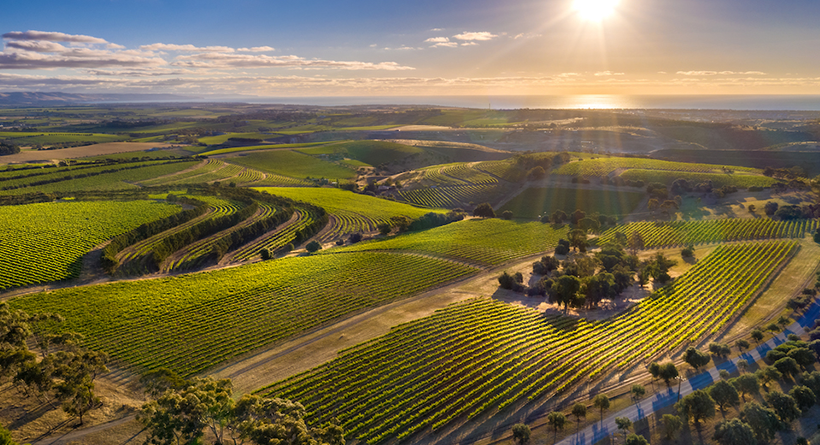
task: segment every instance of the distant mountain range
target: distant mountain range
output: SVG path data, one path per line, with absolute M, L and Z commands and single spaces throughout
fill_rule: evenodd
M 168 94 L 77 94 L 57 92 L 0 92 L 0 105 L 11 106 L 50 106 L 74 104 L 81 104 L 107 102 L 170 102 L 193 101 L 202 101 L 200 97 L 187 96 Z

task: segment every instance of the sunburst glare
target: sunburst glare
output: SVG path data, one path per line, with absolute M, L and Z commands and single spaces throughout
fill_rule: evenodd
M 620 0 L 574 0 L 573 7 L 583 19 L 591 21 L 600 21 L 610 16 L 614 11 Z

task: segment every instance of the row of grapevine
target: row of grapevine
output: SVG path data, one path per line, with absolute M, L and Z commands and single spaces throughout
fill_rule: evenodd
M 628 169 L 663 170 L 663 171 L 680 172 L 721 173 L 725 171 L 721 165 L 677 162 L 643 158 L 604 157 L 593 159 L 586 159 L 565 164 L 554 171 L 554 173 L 563 175 L 606 176 L 618 170 Z M 760 173 L 760 170 L 752 168 L 735 166 L 726 166 L 732 171 L 752 173 Z
M 258 257 L 263 249 L 267 249 L 272 252 L 280 249 L 292 243 L 296 244 L 305 240 L 299 239 L 302 232 L 316 222 L 319 216 L 310 210 L 297 208 L 290 223 L 282 226 L 275 231 L 267 233 L 253 241 L 238 249 L 225 259 L 229 261 L 247 261 L 252 259 Z
M 476 269 L 453 262 L 411 255 L 384 253 L 350 254 L 287 258 L 207 273 L 183 275 L 151 280 L 129 281 L 66 289 L 30 295 L 12 300 L 12 306 L 32 312 L 56 312 L 66 316 L 66 328 L 84 334 L 89 347 L 106 352 L 121 363 L 136 366 L 141 370 L 167 367 L 183 375 L 195 374 L 226 360 L 358 310 L 409 296 L 476 271 Z
M 449 208 L 466 207 L 490 200 L 498 193 L 498 188 L 494 185 L 464 185 L 460 186 L 455 186 L 417 189 L 404 191 L 403 189 L 397 193 L 403 200 L 416 205 L 432 208 Z
M 494 184 L 498 182 L 496 178 L 482 171 L 475 168 L 471 165 L 466 163 L 458 163 L 456 164 L 442 167 L 440 173 L 460 180 L 472 185 L 485 185 Z
M 0 289 L 79 277 L 82 257 L 96 245 L 148 222 L 166 217 L 181 210 L 179 206 L 149 201 L 134 201 L 124 202 L 104 201 L 47 203 L 0 207 Z
M 801 238 L 820 228 L 820 219 L 808 220 L 804 219 L 787 221 L 777 221 L 766 218 L 727 218 L 729 219 L 688 221 L 658 222 L 641 221 L 617 226 L 606 231 L 599 237 L 599 244 L 610 242 L 615 239 L 616 233 L 620 233 L 628 237 L 637 232 L 641 235 L 646 248 L 670 247 L 744 240 L 777 239 L 784 238 Z
M 434 430 L 453 424 L 456 420 L 471 418 L 532 399 L 554 396 L 581 382 L 589 382 L 616 368 L 625 368 L 717 331 L 753 298 L 779 265 L 787 261 L 798 247 L 793 240 L 721 246 L 676 281 L 617 317 L 598 322 L 543 315 L 535 311 L 486 299 L 478 299 L 450 306 L 429 317 L 398 326 L 385 336 L 345 351 L 337 359 L 259 391 L 270 396 L 291 398 L 304 404 L 312 421 L 319 422 L 337 417 L 350 438 L 373 444 L 393 439 L 407 439 L 419 431 Z

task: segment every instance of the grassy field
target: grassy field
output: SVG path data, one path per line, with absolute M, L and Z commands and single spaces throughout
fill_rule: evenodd
M 230 162 L 267 172 L 297 178 L 304 178 L 308 177 L 347 180 L 353 179 L 357 176 L 354 169 L 344 167 L 331 162 L 321 160 L 311 156 L 288 150 L 269 151 L 253 153 L 243 156 L 230 157 Z
M 237 153 L 249 151 L 280 149 L 285 149 L 307 147 L 313 147 L 327 144 L 323 142 L 315 142 L 313 143 L 285 144 L 273 144 L 249 146 L 232 147 L 213 150 L 203 149 L 199 154 L 205 156 L 210 156 L 224 154 Z
M 114 358 L 144 369 L 166 366 L 184 375 L 196 373 L 223 361 L 358 310 L 402 298 L 475 271 L 475 269 L 451 262 L 418 256 L 382 253 L 359 253 L 290 258 L 212 272 L 159 279 L 117 283 L 61 290 L 12 299 L 12 305 L 33 312 L 57 312 L 66 317 L 67 328 L 84 334 L 90 347 L 107 352 Z
M 556 315 L 545 315 L 536 311 L 491 300 L 479 299 L 452 305 L 432 316 L 395 327 L 388 335 L 343 351 L 339 358 L 303 374 L 296 375 L 261 391 L 268 395 L 302 401 L 312 418 L 320 422 L 337 416 L 349 437 L 372 444 L 412 438 L 415 432 L 435 430 L 454 423 L 532 400 L 554 397 L 580 382 L 593 381 L 615 368 L 625 369 L 642 359 L 666 352 L 718 330 L 748 302 L 778 266 L 788 261 L 797 246 L 794 241 L 721 246 L 674 283 L 661 289 L 626 312 L 601 322 L 592 322 Z
M 15 144 L 23 146 L 28 146 L 36 144 L 40 144 L 46 146 L 66 142 L 93 142 L 97 143 L 112 142 L 117 142 L 131 139 L 127 136 L 110 134 L 78 133 L 59 133 L 37 132 L 0 132 L 0 139 L 6 139 L 10 140 Z
M 563 165 L 555 170 L 554 173 L 565 175 L 605 176 L 620 169 L 634 169 L 657 170 L 684 172 L 692 172 L 715 173 L 722 172 L 722 165 L 665 161 L 653 159 L 639 158 L 605 157 L 600 157 L 595 159 L 588 159 Z M 746 167 L 726 166 L 734 171 L 753 172 L 760 172 L 755 169 Z
M 691 183 L 696 184 L 708 181 L 711 181 L 714 187 L 733 186 L 740 188 L 746 188 L 754 186 L 763 187 L 768 187 L 779 181 L 772 178 L 760 175 L 737 173 L 732 174 L 720 173 L 701 173 L 674 171 L 648 170 L 642 169 L 631 169 L 622 173 L 619 177 L 631 180 L 641 180 L 648 184 L 654 182 L 670 185 L 677 179 L 685 179 Z
M 405 158 L 414 154 L 424 153 L 423 149 L 407 145 L 384 141 L 365 141 L 354 141 L 328 145 L 323 147 L 302 149 L 298 151 L 303 153 L 313 155 L 332 154 L 341 155 L 375 166 L 385 163 L 391 163 Z
M 3 272 L 0 278 L 0 290 L 18 286 L 62 280 L 79 276 L 82 256 L 102 242 L 145 223 L 168 216 L 179 211 L 181 207 L 152 201 L 132 201 L 128 202 L 94 201 L 32 204 L 19 206 L 0 206 L 0 231 L 3 241 L 0 245 L 0 268 Z
M 506 210 L 511 210 L 515 218 L 537 218 L 541 215 L 550 214 L 557 210 L 562 210 L 568 214 L 578 209 L 588 213 L 596 212 L 607 215 L 625 215 L 631 213 L 644 198 L 645 193 L 620 191 L 559 188 L 529 188 L 498 209 L 499 213 Z
M 566 226 L 555 230 L 551 225 L 538 222 L 522 223 L 497 219 L 469 220 L 449 224 L 441 227 L 380 240 L 365 242 L 340 249 L 336 249 L 330 252 L 381 250 L 418 252 L 448 257 L 486 265 L 498 264 L 511 259 L 545 251 L 557 244 L 558 239 L 566 236 Z

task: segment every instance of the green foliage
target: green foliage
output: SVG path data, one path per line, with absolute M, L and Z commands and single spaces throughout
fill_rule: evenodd
M 667 440 L 672 440 L 677 434 L 683 426 L 683 421 L 677 416 L 670 414 L 664 414 L 661 419 L 662 429 L 665 436 Z
M 494 218 L 496 215 L 492 207 L 489 203 L 485 202 L 478 205 L 473 211 L 473 216 L 485 218 Z
M 768 187 L 778 182 L 777 180 L 760 175 L 754 174 L 703 173 L 685 172 L 674 172 L 657 170 L 639 169 L 631 169 L 616 177 L 624 181 L 642 181 L 645 183 L 654 183 L 671 184 L 678 179 L 685 179 L 691 183 L 696 184 L 705 183 L 711 181 L 714 188 L 718 188 L 728 186 L 732 186 L 740 188 L 759 187 Z
M 331 180 L 340 179 L 353 179 L 357 176 L 355 169 L 331 162 L 322 160 L 318 158 L 294 151 L 286 150 L 275 150 L 254 152 L 243 156 L 229 158 L 232 163 L 275 174 L 297 178 L 311 177 L 316 178 L 326 178 Z
M 110 353 L 114 358 L 145 368 L 167 367 L 183 375 L 190 375 L 222 361 L 357 310 L 407 296 L 432 286 L 472 273 L 475 269 L 451 262 L 422 257 L 379 253 L 323 255 L 261 263 L 204 274 L 185 275 L 153 280 L 126 282 L 59 290 L 48 294 L 35 294 L 15 299 L 12 305 L 31 311 L 59 312 L 66 315 L 68 328 L 84 334 L 90 346 Z M 317 279 L 321 283 L 334 283 L 316 288 Z
M 593 400 L 593 404 L 596 408 L 600 410 L 601 419 L 603 419 L 603 412 L 609 409 L 610 405 L 610 401 L 608 397 L 604 394 L 597 394 Z
M 566 424 L 567 420 L 564 414 L 560 412 L 551 412 L 547 417 L 547 422 L 557 435 L 557 431 L 563 430 Z
M 622 431 L 626 439 L 627 434 L 632 426 L 632 421 L 627 417 L 616 417 L 615 422 L 618 429 Z
M 721 380 L 713 384 L 709 389 L 709 394 L 712 398 L 720 407 L 721 411 L 725 411 L 727 406 L 736 406 L 740 401 L 739 395 L 737 389 L 730 383 L 725 380 Z
M 754 374 L 743 374 L 732 380 L 730 382 L 737 390 L 743 397 L 745 402 L 745 395 L 753 396 L 759 392 L 759 384 L 757 376 Z
M 510 210 L 520 218 L 536 218 L 544 214 L 552 214 L 559 210 L 567 213 L 580 209 L 588 214 L 595 213 L 610 215 L 625 215 L 631 213 L 643 199 L 643 193 L 605 190 L 593 190 L 573 188 L 551 188 L 528 188 L 504 205 L 500 210 Z
M 794 420 L 800 416 L 802 412 L 798 406 L 796 400 L 789 395 L 783 393 L 775 390 L 768 393 L 765 398 L 769 405 L 784 424 L 789 424 Z
M 19 206 L 0 206 L 0 232 L 4 241 L 0 250 L 0 267 L 3 271 L 0 281 L 0 289 L 31 284 L 62 280 L 79 276 L 82 257 L 95 246 L 106 240 L 144 224 L 170 215 L 180 210 L 178 206 L 146 201 L 96 201 L 92 202 L 69 202 L 34 204 Z
M 531 434 L 531 431 L 528 425 L 518 423 L 512 426 L 512 435 L 514 443 L 525 445 L 529 443 Z
M 0 445 L 19 445 L 18 442 L 14 441 L 12 437 L 10 432 L 4 427 L 0 424 Z
M 675 404 L 675 408 L 682 417 L 693 420 L 696 425 L 701 420 L 709 419 L 715 416 L 715 402 L 709 394 L 703 390 L 697 390 L 684 397 Z
M 648 441 L 644 436 L 633 433 L 631 433 L 626 436 L 625 441 L 625 445 L 650 445 Z
M 817 399 L 814 392 L 809 388 L 805 386 L 801 385 L 796 385 L 790 390 L 789 394 L 796 402 L 799 408 L 804 411 L 809 409 L 816 403 Z
M 691 366 L 696 370 L 707 365 L 711 361 L 711 357 L 707 354 L 697 350 L 693 347 L 688 347 L 684 354 L 684 361 Z
M 751 402 L 744 405 L 739 418 L 749 425 L 750 425 L 758 442 L 764 443 L 773 439 L 776 431 L 780 428 L 780 422 L 775 411 L 760 405 L 755 402 Z
M 314 240 L 307 244 L 306 248 L 307 252 L 311 253 L 315 253 L 316 252 L 322 248 L 322 245 L 318 242 Z
M 716 426 L 713 439 L 722 445 L 756 445 L 757 443 L 754 431 L 750 425 L 736 418 L 735 419 L 725 420 L 721 422 Z

